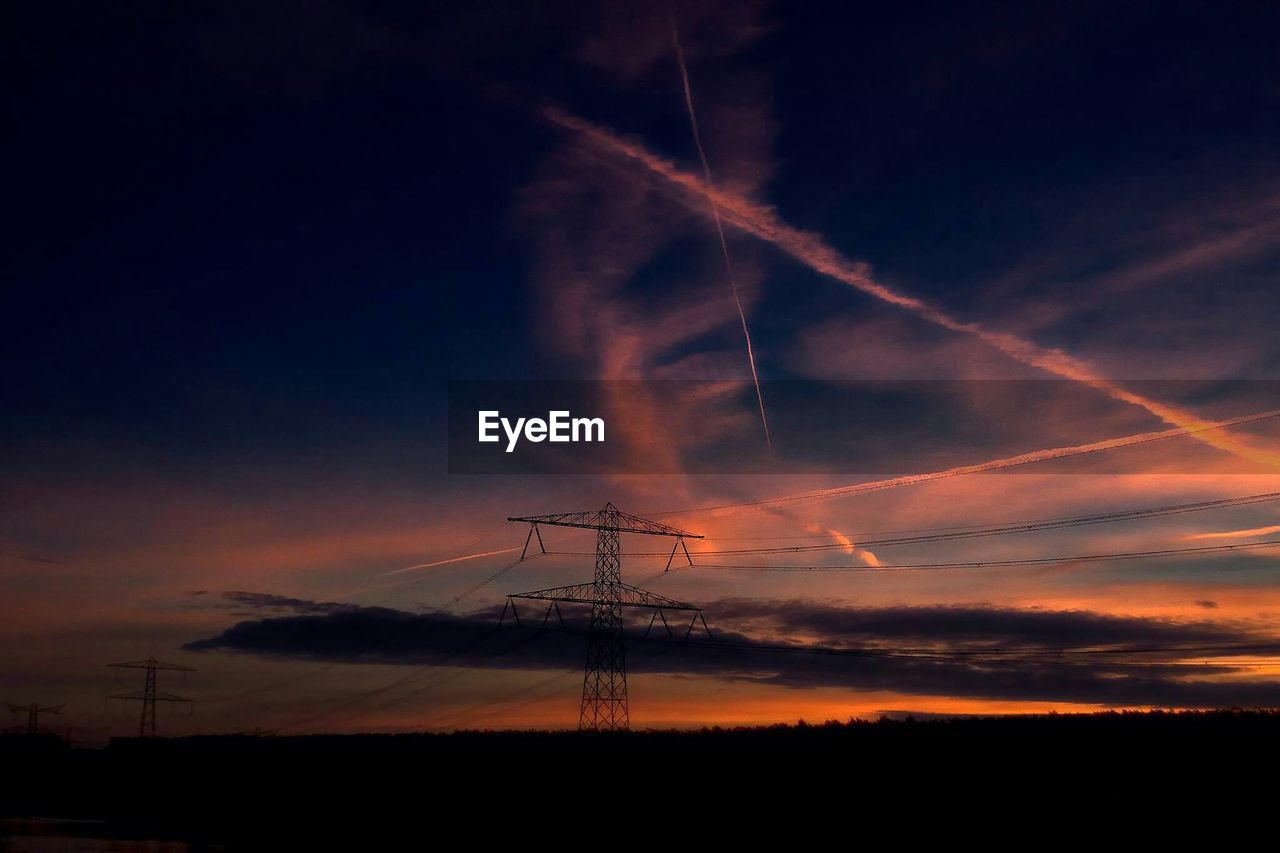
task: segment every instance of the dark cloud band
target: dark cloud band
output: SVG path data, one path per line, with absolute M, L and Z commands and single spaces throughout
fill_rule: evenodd
M 1113 706 L 1280 707 L 1280 680 L 1231 680 L 1222 677 L 1241 670 L 1234 657 L 1280 653 L 1280 644 L 1233 623 L 1115 616 L 1086 611 L 1058 611 L 981 606 L 854 608 L 800 600 L 784 602 L 731 599 L 707 608 L 716 632 L 714 641 L 662 637 L 641 641 L 641 628 L 633 628 L 627 663 L 631 672 L 699 676 L 803 689 L 823 687 L 988 699 L 1055 701 Z M 236 604 L 290 613 L 242 621 L 216 636 L 188 643 L 191 651 L 227 651 L 280 658 L 407 665 L 457 665 L 495 669 L 571 669 L 583 665 L 585 614 L 567 613 L 564 630 L 540 630 L 541 614 L 526 613 L 523 625 L 498 627 L 497 607 L 462 615 L 314 602 L 267 595 L 236 593 L 227 596 Z

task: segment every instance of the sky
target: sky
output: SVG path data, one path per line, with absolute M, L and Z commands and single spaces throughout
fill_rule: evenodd
M 108 664 L 156 657 L 197 671 L 161 676 L 161 689 L 196 701 L 160 711 L 161 732 L 278 730 L 284 732 L 576 726 L 585 645 L 578 611 L 560 633 L 496 626 L 507 594 L 591 579 L 591 534 L 550 532 L 549 554 L 516 563 L 527 530 L 507 517 L 595 509 L 607 502 L 699 534 L 693 565 L 663 574 L 663 545 L 624 536 L 623 580 L 701 606 L 718 647 L 642 641 L 646 618 L 629 613 L 631 721 L 638 728 L 927 714 L 1280 705 L 1280 550 L 1280 417 L 1280 348 L 1275 331 L 1280 253 L 1280 61 L 1272 40 L 1280 11 L 1265 3 L 822 4 L 573 2 L 464 4 L 330 1 L 301 4 L 25 4 L 3 11 L 9 170 L 0 433 L 0 700 L 66 706 L 52 724 L 89 743 L 136 730 L 138 704 L 103 697 L 140 689 L 141 677 Z M 579 382 L 610 423 L 609 457 L 592 465 L 502 457 L 478 474 L 451 439 L 450 389 L 521 382 L 525 401 Z

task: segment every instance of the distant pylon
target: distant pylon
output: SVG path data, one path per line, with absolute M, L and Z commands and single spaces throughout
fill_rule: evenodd
M 142 707 L 139 728 L 139 737 L 156 737 L 156 703 L 160 701 L 174 703 L 182 702 L 190 704 L 192 700 L 172 694 L 157 692 L 157 671 L 162 670 L 193 672 L 193 668 L 163 662 L 151 657 L 146 660 L 118 663 L 108 665 L 117 668 L 133 668 L 146 670 L 144 690 L 140 693 L 128 694 L 114 694 L 107 697 L 129 701 L 141 701 Z
M 550 601 L 545 625 L 553 607 L 560 602 L 592 604 L 579 724 L 581 730 L 624 730 L 630 727 L 623 628 L 623 607 L 644 607 L 655 611 L 649 627 L 666 610 L 694 612 L 685 638 L 700 619 L 706 629 L 700 608 L 624 584 L 621 579 L 620 533 L 631 533 L 675 537 L 672 559 L 681 547 L 692 565 L 683 539 L 702 536 L 621 512 L 610 502 L 598 511 L 509 518 L 532 525 L 525 549 L 540 525 L 563 526 L 597 530 L 594 582 L 510 595 L 508 605 L 515 616 L 514 598 Z M 670 631 L 664 614 L 663 625 Z
M 33 736 L 39 732 L 39 715 L 43 713 L 50 713 L 59 714 L 64 706 L 60 705 L 52 706 L 41 706 L 36 703 L 25 705 L 20 705 L 12 703 L 7 703 L 11 713 L 27 713 L 27 722 L 26 733 Z

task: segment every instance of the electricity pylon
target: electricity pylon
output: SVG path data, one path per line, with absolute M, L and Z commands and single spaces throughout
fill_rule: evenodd
M 107 698 L 142 702 L 142 709 L 139 728 L 139 737 L 156 737 L 156 705 L 158 701 L 173 703 L 186 703 L 190 704 L 192 700 L 172 694 L 157 692 L 157 671 L 162 670 L 193 672 L 192 668 L 163 662 L 151 657 L 146 660 L 118 663 L 108 665 L 117 668 L 146 669 L 144 690 L 140 693 L 126 694 L 113 694 Z
M 672 633 L 663 611 L 684 611 L 693 613 L 685 638 L 700 620 L 710 636 L 700 608 L 623 583 L 621 579 L 620 533 L 629 533 L 673 537 L 676 541 L 666 567 L 681 548 L 692 565 L 684 540 L 703 536 L 621 512 L 610 502 L 598 511 L 509 518 L 509 521 L 528 522 L 531 526 L 522 560 L 535 534 L 540 548 L 545 551 L 538 528 L 542 524 L 597 530 L 595 575 L 593 582 L 509 595 L 500 622 L 509 607 L 518 622 L 514 599 L 529 599 L 549 602 L 544 627 L 553 610 L 559 615 L 559 602 L 588 604 L 592 607 L 579 724 L 581 730 L 626 730 L 629 726 L 629 714 L 623 629 L 623 607 L 637 607 L 653 609 L 649 631 L 660 616 L 665 629 Z
M 59 714 L 64 706 L 60 705 L 52 706 L 41 706 L 36 703 L 25 705 L 20 705 L 12 703 L 7 703 L 11 713 L 27 713 L 27 722 L 26 733 L 33 736 L 39 732 L 38 720 L 40 714 L 45 713 Z

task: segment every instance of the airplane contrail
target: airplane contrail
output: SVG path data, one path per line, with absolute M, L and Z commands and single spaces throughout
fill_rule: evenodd
M 1202 533 L 1180 537 L 1185 540 L 1206 540 L 1251 537 L 1274 534 L 1280 532 L 1280 525 L 1270 525 L 1256 528 Z
M 751 337 L 735 276 L 718 204 L 713 192 L 707 192 L 705 196 L 709 204 L 716 229 L 724 261 L 726 274 L 744 336 L 749 363 L 757 398 L 763 430 L 770 453 L 773 449 Z M 683 86 L 684 100 L 693 139 L 700 161 L 706 186 L 711 189 L 714 185 L 708 159 L 702 141 L 693 100 L 691 85 L 674 17 L 671 21 L 675 54 Z
M 406 567 L 386 572 L 381 575 L 385 577 L 422 569 L 455 563 L 485 557 L 521 551 L 519 547 L 469 554 Z
M 847 553 L 859 557 L 868 567 L 879 567 L 882 563 L 876 554 L 870 550 L 859 547 L 855 541 L 848 535 L 834 528 L 825 528 L 818 524 L 809 524 L 805 527 L 812 533 L 825 533 L 835 539 Z
M 647 512 L 647 516 L 670 516 L 696 512 L 721 512 L 742 509 L 758 509 L 770 511 L 779 506 L 801 506 L 858 494 L 971 474 L 982 473 L 1116 449 L 1184 436 L 1199 436 L 1203 433 L 1280 417 L 1280 409 L 1215 422 L 1160 431 L 1134 434 L 1085 444 L 1044 449 L 989 461 L 924 473 L 772 497 L 758 500 L 690 508 L 661 512 Z
M 811 269 L 883 301 L 909 311 L 938 326 L 975 337 L 1017 361 L 1061 377 L 1088 385 L 1119 401 L 1138 406 L 1172 426 L 1189 430 L 1197 439 L 1239 457 L 1273 467 L 1280 467 L 1280 455 L 1258 451 L 1228 436 L 1192 429 L 1211 423 L 1178 406 L 1163 403 L 1127 389 L 1100 374 L 1087 363 L 1056 348 L 1046 348 L 1011 333 L 990 330 L 976 323 L 958 320 L 943 309 L 876 281 L 866 263 L 851 261 L 817 235 L 787 225 L 772 208 L 718 188 L 644 148 L 612 132 L 555 107 L 543 107 L 542 114 L 553 123 L 576 134 L 600 150 L 630 160 L 689 196 L 681 200 L 692 209 L 701 212 L 702 204 L 694 204 L 693 197 L 713 199 L 721 218 L 743 231 L 777 247 Z

